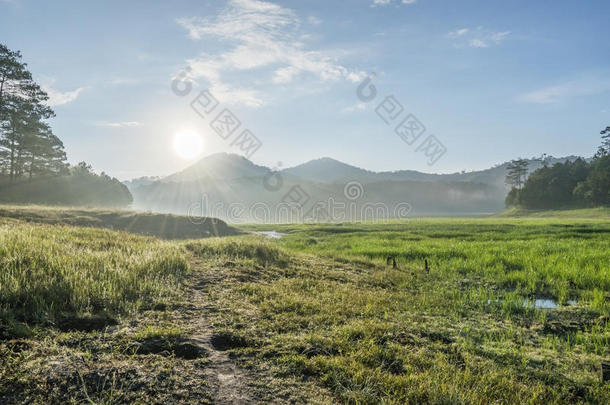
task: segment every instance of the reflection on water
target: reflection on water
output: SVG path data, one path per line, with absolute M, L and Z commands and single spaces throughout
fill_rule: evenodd
M 556 309 L 561 306 L 556 300 L 548 298 L 536 298 L 534 299 L 524 299 L 523 302 L 524 307 L 540 309 Z M 563 306 L 574 306 L 578 303 L 574 300 L 568 300 Z M 488 299 L 487 304 L 496 303 L 500 303 L 504 300 L 492 300 Z
M 274 239 L 278 239 L 282 238 L 285 234 L 274 231 L 261 231 L 255 233 L 266 236 L 267 238 Z

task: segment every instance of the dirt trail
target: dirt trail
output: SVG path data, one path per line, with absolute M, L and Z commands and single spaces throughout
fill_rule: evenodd
M 219 404 L 254 404 L 257 402 L 252 397 L 247 382 L 249 378 L 248 373 L 240 368 L 231 360 L 226 352 L 215 347 L 213 343 L 213 334 L 205 316 L 205 311 L 210 308 L 205 289 L 207 284 L 198 270 L 202 264 L 195 257 L 192 261 L 193 275 L 188 290 L 189 301 L 190 305 L 186 314 L 184 321 L 189 322 L 188 328 L 194 331 L 190 339 L 192 343 L 205 350 L 208 363 L 204 372 L 207 381 L 214 391 L 214 401 Z

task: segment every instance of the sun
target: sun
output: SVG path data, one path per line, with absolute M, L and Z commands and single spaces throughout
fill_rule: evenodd
M 173 140 L 173 147 L 176 154 L 181 158 L 185 160 L 192 160 L 201 154 L 204 146 L 202 137 L 197 132 L 190 130 L 182 131 L 175 134 Z

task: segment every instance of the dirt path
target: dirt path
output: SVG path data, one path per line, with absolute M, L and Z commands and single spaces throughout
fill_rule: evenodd
M 207 298 L 206 288 L 208 284 L 203 278 L 203 274 L 199 270 L 203 264 L 194 257 L 192 261 L 193 274 L 188 287 L 188 295 L 190 304 L 183 320 L 189 323 L 188 328 L 193 331 L 191 342 L 205 351 L 208 362 L 204 372 L 206 380 L 213 390 L 215 402 L 219 404 L 255 404 L 247 383 L 249 379 L 248 373 L 237 366 L 218 343 L 206 319 L 205 312 L 211 307 Z

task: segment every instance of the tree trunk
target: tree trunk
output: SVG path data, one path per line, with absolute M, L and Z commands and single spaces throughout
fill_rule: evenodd
M 3 96 L 4 86 L 6 79 L 5 77 L 2 77 L 2 79 L 0 82 L 0 117 L 2 116 L 1 114 L 3 106 Z
M 15 170 L 15 144 L 14 139 L 11 139 L 10 152 L 10 180 L 12 184 L 14 182 Z
M 29 177 L 28 181 L 31 182 L 32 178 L 32 174 L 34 165 L 35 157 L 33 153 L 31 158 L 29 168 L 29 172 L 28 177 Z
M 24 146 L 20 145 L 17 154 L 15 161 L 15 173 L 16 177 L 20 177 L 23 173 L 24 169 L 24 165 L 22 161 L 22 157 L 23 147 Z

